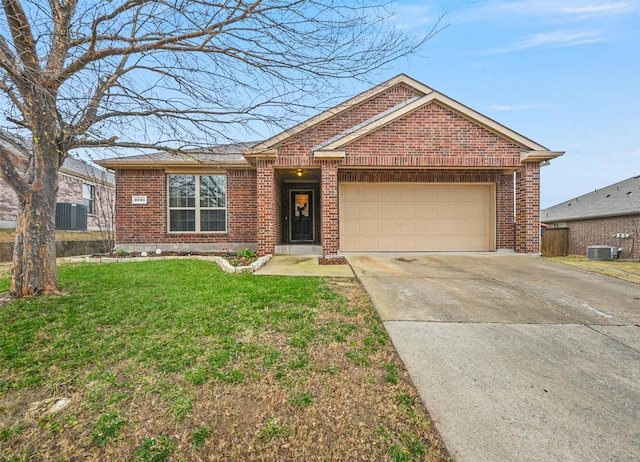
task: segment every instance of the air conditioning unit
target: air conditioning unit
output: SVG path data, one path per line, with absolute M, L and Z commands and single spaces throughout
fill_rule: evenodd
M 56 230 L 85 231 L 87 230 L 87 210 L 85 205 L 72 203 L 56 203 Z
M 612 246 L 602 245 L 595 245 L 587 247 L 587 258 L 591 260 L 612 260 L 617 257 L 617 248 Z

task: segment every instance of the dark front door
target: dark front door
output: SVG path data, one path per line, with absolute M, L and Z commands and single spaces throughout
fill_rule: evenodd
M 290 193 L 290 242 L 312 242 L 314 239 L 314 225 L 313 194 L 313 190 L 292 190 Z

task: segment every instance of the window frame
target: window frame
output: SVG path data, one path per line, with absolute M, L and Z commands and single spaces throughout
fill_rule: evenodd
M 167 233 L 172 234 L 224 234 L 228 232 L 228 175 L 225 173 L 166 173 L 166 205 L 167 227 Z M 215 176 L 224 178 L 224 207 L 202 207 L 200 204 L 200 185 L 201 177 L 215 177 Z M 194 188 L 195 188 L 194 207 L 171 206 L 171 196 L 170 177 L 184 177 L 186 176 L 194 177 L 195 181 Z M 201 210 L 224 210 L 224 230 L 201 231 Z M 171 212 L 177 210 L 194 210 L 195 229 L 193 231 L 181 230 L 171 230 Z
M 86 208 L 86 210 L 88 215 L 95 215 L 95 185 L 85 182 L 82 183 L 82 188 L 83 204 Z M 90 196 L 89 198 L 85 197 L 85 188 L 89 188 L 88 189 Z

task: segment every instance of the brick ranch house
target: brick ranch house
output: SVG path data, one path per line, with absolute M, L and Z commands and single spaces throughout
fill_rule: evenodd
M 640 175 L 636 176 L 580 196 L 548 208 L 541 211 L 541 220 L 551 228 L 568 228 L 568 254 L 573 255 L 586 255 L 587 247 L 594 245 L 608 245 L 623 249 L 619 257 L 627 259 L 640 259 Z
M 97 163 L 116 172 L 117 194 L 117 247 L 129 250 L 215 250 L 235 248 L 256 248 L 259 254 L 312 252 L 330 255 L 352 252 L 436 251 L 511 251 L 530 254 L 539 254 L 539 163 L 561 156 L 563 152 L 554 152 L 407 76 L 400 75 L 263 142 L 221 146 L 180 157 L 160 153 L 102 160 Z
M 86 213 L 87 229 L 92 230 L 103 230 L 110 229 L 113 225 L 115 210 L 115 180 L 114 175 L 80 159 L 72 158 L 67 158 L 59 170 L 59 184 L 56 203 L 77 204 L 86 206 Z M 0 228 L 15 228 L 15 223 L 17 216 L 18 199 L 15 193 L 7 183 L 0 179 Z

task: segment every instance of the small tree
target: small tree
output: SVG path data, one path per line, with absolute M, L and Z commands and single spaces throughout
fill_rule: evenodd
M 439 28 L 439 21 L 422 35 L 410 37 L 394 28 L 384 7 L 365 0 L 235 0 L 220 2 L 208 0 L 123 0 L 101 1 L 55 0 L 3 0 L 0 15 L 0 107 L 7 108 L 0 124 L 0 173 L 19 197 L 11 291 L 14 296 L 59 293 L 55 257 L 54 232 L 55 205 L 59 167 L 73 150 L 99 148 L 147 148 L 175 153 L 215 143 L 230 135 L 229 127 L 256 128 L 256 123 L 280 124 L 313 105 L 319 105 L 336 95 L 336 82 L 343 78 L 364 78 L 373 70 L 418 50 Z
M 90 175 L 93 179 L 94 191 L 94 203 L 93 210 L 95 225 L 99 230 L 103 246 L 103 251 L 109 254 L 113 253 L 116 244 L 115 227 L 115 218 L 116 202 L 115 189 L 109 186 L 108 174 L 104 171 L 98 170 L 93 170 Z

